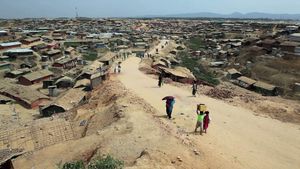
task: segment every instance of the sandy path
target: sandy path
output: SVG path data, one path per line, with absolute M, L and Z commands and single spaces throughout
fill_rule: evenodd
M 299 169 L 300 165 L 300 126 L 294 125 L 263 117 L 255 116 L 253 112 L 239 107 L 232 106 L 222 101 L 214 99 L 201 95 L 196 98 L 192 97 L 190 93 L 183 89 L 169 85 L 165 85 L 161 88 L 157 88 L 157 80 L 151 78 L 139 71 L 138 67 L 140 59 L 132 57 L 122 63 L 122 72 L 118 77 L 124 85 L 158 110 L 161 114 L 156 116 L 165 115 L 165 105 L 161 100 L 164 96 L 171 95 L 176 96 L 176 101 L 173 116 L 176 119 L 171 122 L 163 118 L 161 120 L 169 124 L 173 127 L 189 133 L 194 130 L 195 116 L 195 108 L 197 103 L 205 103 L 211 112 L 212 121 L 208 134 L 204 136 L 194 135 L 190 135 L 191 139 L 205 155 L 205 160 L 211 163 L 214 168 L 233 168 L 266 169 L 266 168 L 279 169 L 285 168 L 292 169 Z

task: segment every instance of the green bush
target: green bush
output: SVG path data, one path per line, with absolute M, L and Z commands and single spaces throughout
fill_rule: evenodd
M 85 169 L 85 167 L 83 161 L 76 161 L 74 162 L 70 162 L 66 163 L 62 166 L 59 167 L 59 169 Z
M 181 61 L 181 66 L 188 68 L 195 76 L 196 78 L 206 82 L 214 86 L 219 84 L 220 83 L 218 79 L 216 79 L 215 75 L 206 69 L 200 64 L 199 64 L 197 59 L 192 58 L 187 52 L 180 52 L 179 51 L 178 56 Z
M 60 163 L 58 166 L 59 169 L 121 169 L 125 166 L 124 165 L 123 161 L 121 161 L 112 157 L 109 155 L 104 158 L 98 158 L 92 161 L 86 166 L 84 165 L 83 161 L 81 161 L 69 162 L 62 165 Z
M 188 48 L 189 48 L 195 51 L 195 50 L 199 50 L 205 48 L 205 41 L 204 43 L 203 38 L 199 37 L 192 37 L 187 43 Z
M 124 165 L 125 164 L 121 161 L 110 156 L 108 156 L 104 158 L 97 159 L 93 161 L 88 165 L 88 169 L 122 169 Z

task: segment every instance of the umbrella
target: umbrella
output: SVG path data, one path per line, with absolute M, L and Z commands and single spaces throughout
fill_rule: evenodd
M 162 99 L 163 100 L 174 100 L 176 98 L 172 96 L 167 96 Z

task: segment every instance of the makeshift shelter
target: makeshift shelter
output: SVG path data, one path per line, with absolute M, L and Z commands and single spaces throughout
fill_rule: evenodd
M 0 96 L 0 104 L 5 104 L 9 102 L 12 102 L 13 100 L 11 98 L 1 95 Z
M 187 83 L 192 84 L 194 80 L 196 80 L 195 76 L 186 68 L 182 67 L 177 67 L 174 69 L 160 67 L 161 71 L 164 73 L 165 77 L 172 79 L 174 81 L 183 83 Z
M 83 88 L 90 87 L 91 83 L 92 82 L 88 79 L 80 79 L 82 80 L 78 80 L 74 86 L 74 88 Z
M 68 88 L 73 87 L 75 83 L 74 81 L 75 80 L 70 77 L 64 76 L 66 77 L 63 77 L 59 79 L 55 82 L 55 85 L 59 88 Z
M 232 79 L 236 79 L 242 76 L 242 74 L 238 71 L 235 69 L 229 69 L 227 72 L 227 73 L 226 77 L 231 80 Z
M 56 113 L 60 113 L 68 111 L 75 107 L 80 105 L 85 102 L 86 98 L 86 93 L 80 88 L 74 88 L 69 90 L 68 90 L 66 94 L 62 96 L 53 102 L 41 108 L 40 107 L 40 112 L 44 117 L 48 117 Z
M 64 58 L 60 58 L 55 61 L 52 66 L 55 67 L 66 69 L 70 69 L 76 67 L 77 60 L 76 56 L 75 58 L 65 57 Z
M 48 101 L 49 101 L 49 97 L 48 97 L 37 91 L 29 87 L 20 85 L 13 84 L 1 81 L 0 84 L 0 94 L 1 94 L 10 98 L 16 101 L 20 104 L 26 108 L 30 108 L 32 109 L 37 107 L 42 103 Z
M 101 84 L 102 82 L 102 81 L 106 80 L 107 77 L 106 74 L 102 73 L 98 72 L 100 73 L 97 73 L 92 75 L 90 80 L 92 81 L 90 83 L 92 88 L 94 88 Z
M 237 78 L 237 81 L 235 83 L 240 86 L 247 89 L 253 89 L 253 86 L 256 82 L 257 81 L 250 78 L 244 76 L 240 76 L 242 77 Z
M 160 60 L 156 61 L 155 60 L 152 64 L 152 68 L 158 70 L 158 69 L 163 67 L 166 68 L 168 67 L 165 62 L 164 62 Z
M 257 92 L 267 96 L 274 96 L 278 95 L 278 91 L 277 87 L 263 82 L 258 81 L 258 83 L 257 81 L 254 85 L 254 90 Z
M 11 161 L 12 159 L 17 157 L 23 154 L 24 153 L 22 149 L 3 149 L 1 150 L 0 151 L 0 169 L 14 169 L 12 161 Z
M 45 70 L 36 71 L 36 72 L 29 73 L 20 77 L 19 79 L 19 83 L 23 85 L 29 86 L 30 85 L 41 82 L 44 80 L 49 80 L 54 75 L 53 72 L 50 71 L 45 69 Z
M 105 66 L 110 66 L 116 58 L 117 56 L 117 54 L 112 52 L 109 52 L 98 60 L 103 63 L 104 63 Z
M 108 73 L 106 72 L 108 67 L 103 65 L 105 64 L 97 60 L 95 61 L 90 65 L 84 67 L 83 70 L 80 75 L 76 78 L 77 80 L 86 79 L 91 79 L 92 75 L 95 74 L 100 73 L 104 74 Z

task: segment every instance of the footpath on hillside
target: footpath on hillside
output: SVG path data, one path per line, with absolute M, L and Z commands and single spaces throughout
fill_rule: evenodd
M 277 169 L 286 168 L 295 169 L 300 166 L 300 162 L 299 158 L 300 152 L 300 133 L 299 126 L 294 124 L 284 123 L 273 119 L 256 116 L 254 112 L 243 108 L 230 105 L 220 100 L 213 99 L 203 95 L 201 95 L 195 98 L 191 96 L 191 93 L 181 88 L 166 84 L 161 88 L 157 88 L 157 79 L 154 79 L 144 74 L 138 70 L 140 61 L 140 58 L 132 57 L 122 63 L 122 72 L 118 77 L 125 87 L 143 99 L 149 104 L 158 110 L 158 114 L 153 115 L 153 118 L 157 118 L 172 128 L 176 128 L 177 132 L 188 142 L 202 150 L 208 163 L 219 163 L 222 168 L 251 168 L 261 169 L 270 168 Z M 207 134 L 203 136 L 195 135 L 193 132 L 196 120 L 196 115 L 195 110 L 198 103 L 206 104 L 211 113 L 212 122 Z M 174 119 L 170 121 L 165 118 L 165 104 L 162 100 L 162 98 L 170 95 L 176 98 L 173 115 Z

